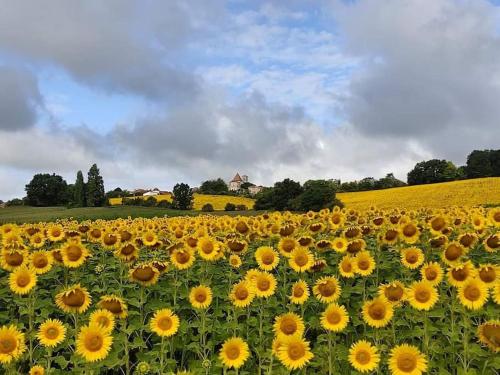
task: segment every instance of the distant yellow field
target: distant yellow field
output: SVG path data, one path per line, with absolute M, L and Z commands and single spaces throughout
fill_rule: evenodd
M 227 203 L 232 203 L 236 205 L 245 205 L 248 209 L 252 209 L 254 205 L 254 200 L 249 198 L 233 196 L 215 195 L 210 195 L 198 194 L 194 193 L 194 210 L 200 210 L 207 203 L 212 204 L 215 210 L 224 210 Z M 164 201 L 162 200 L 172 201 L 172 197 L 169 193 L 165 195 L 161 195 L 155 196 L 157 201 Z M 110 198 L 110 205 L 122 205 L 122 198 Z
M 362 192 L 342 193 L 338 193 L 337 197 L 344 203 L 347 208 L 362 209 L 367 209 L 373 205 L 379 208 L 390 208 L 403 207 L 409 209 L 415 209 L 423 207 L 434 208 L 440 208 L 454 206 L 474 206 L 486 204 L 500 204 L 500 177 L 488 178 L 455 181 L 446 183 L 412 186 L 397 188 Z

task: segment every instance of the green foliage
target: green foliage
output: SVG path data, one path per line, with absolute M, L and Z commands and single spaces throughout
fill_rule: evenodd
M 235 211 L 236 209 L 236 205 L 232 203 L 228 202 L 225 206 L 224 210 L 227 211 Z
M 36 174 L 30 182 L 25 188 L 27 196 L 27 204 L 34 206 L 50 206 L 63 205 L 68 202 L 67 189 L 67 183 L 61 176 L 54 174 Z
M 96 164 L 93 164 L 88 173 L 86 188 L 86 200 L 87 206 L 91 207 L 95 207 L 102 206 L 105 202 L 106 198 L 105 197 L 104 183 L 103 179 L 100 175 L 100 172 Z
M 212 204 L 208 203 L 207 203 L 205 204 L 204 204 L 201 210 L 204 212 L 213 212 L 214 210 L 214 208 Z
M 175 185 L 173 189 L 173 206 L 178 209 L 183 210 L 188 210 L 192 209 L 193 203 L 193 193 L 189 185 L 184 183 L 180 183 Z
M 293 200 L 299 196 L 304 191 L 300 183 L 287 178 L 280 182 L 276 182 L 273 188 L 265 189 L 256 196 L 256 201 L 254 207 L 257 210 L 276 210 L 280 211 L 292 209 L 293 207 Z
M 228 187 L 224 180 L 220 178 L 216 178 L 218 179 L 204 181 L 200 187 L 199 191 L 201 194 L 220 195 L 228 193 Z
M 79 172 L 78 170 L 76 180 L 73 189 L 73 202 L 74 206 L 81 207 L 85 207 L 86 205 L 86 197 L 85 184 L 83 174 L 80 170 Z
M 465 171 L 467 178 L 494 177 L 500 176 L 500 150 L 475 150 L 468 156 Z
M 457 169 L 452 162 L 444 160 L 432 159 L 433 160 L 424 161 L 417 163 L 413 169 L 407 175 L 408 184 L 411 185 L 434 183 L 450 181 L 457 179 Z
M 322 180 L 308 180 L 303 187 L 304 191 L 296 198 L 294 200 L 292 205 L 295 211 L 318 211 L 324 208 L 329 208 L 333 207 L 335 200 L 335 194 L 336 186 L 332 181 Z
M 237 211 L 244 211 L 248 210 L 247 206 L 243 204 L 237 204 L 239 205 L 235 205 L 237 206 L 235 207 Z

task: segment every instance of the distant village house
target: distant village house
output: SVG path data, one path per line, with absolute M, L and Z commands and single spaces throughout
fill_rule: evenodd
M 229 191 L 238 191 L 242 189 L 242 185 L 246 183 L 248 191 L 250 195 L 254 195 L 260 192 L 263 188 L 262 186 L 258 186 L 252 183 L 250 183 L 247 175 L 242 175 L 241 177 L 239 173 L 236 173 L 236 174 L 233 179 L 229 182 L 228 187 Z

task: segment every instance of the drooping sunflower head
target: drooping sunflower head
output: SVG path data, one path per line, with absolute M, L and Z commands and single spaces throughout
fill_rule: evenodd
M 190 268 L 193 264 L 195 260 L 194 249 L 187 247 L 179 248 L 173 250 L 171 254 L 171 261 L 175 268 L 180 270 L 184 270 Z
M 8 326 L 0 326 L 0 364 L 8 364 L 15 360 L 19 359 L 26 349 L 24 333 L 18 330 L 14 325 Z
M 87 310 L 91 303 L 91 297 L 89 293 L 86 288 L 80 286 L 80 284 L 77 284 L 66 288 L 62 291 L 56 295 L 55 301 L 57 306 L 62 310 L 67 313 L 82 313 Z
M 488 346 L 490 350 L 496 353 L 500 353 L 500 320 L 491 320 L 485 322 L 478 327 L 477 334 L 480 342 L 484 345 Z
M 397 305 L 404 301 L 406 298 L 405 285 L 401 282 L 396 280 L 391 282 L 387 284 L 384 284 L 379 287 L 379 295 L 390 303 L 396 305 Z
M 303 340 L 300 336 L 289 336 L 284 338 L 278 350 L 278 358 L 283 365 L 289 370 L 293 370 L 302 368 L 308 364 L 315 355 L 311 352 L 308 342 Z
M 349 321 L 349 316 L 344 306 L 339 305 L 335 303 L 328 305 L 328 306 L 322 314 L 321 319 L 321 324 L 326 330 L 335 332 L 339 332 L 345 329 Z
M 374 370 L 378 367 L 380 360 L 380 356 L 377 347 L 365 340 L 360 340 L 354 343 L 353 343 L 349 350 L 349 354 L 348 358 L 350 363 L 357 371 L 363 372 L 369 372 Z
M 362 310 L 363 319 L 367 324 L 373 327 L 378 328 L 386 326 L 389 323 L 393 316 L 393 306 L 383 298 L 379 297 L 373 300 L 365 302 L 363 306 L 363 312 Z
M 442 259 L 446 264 L 451 266 L 460 263 L 460 262 L 462 258 L 466 253 L 466 248 L 462 246 L 459 242 L 454 241 L 454 242 L 449 243 L 444 249 L 442 255 Z
M 179 328 L 180 322 L 178 316 L 172 312 L 173 311 L 167 308 L 156 311 L 150 322 L 150 328 L 153 332 L 162 337 L 168 337 L 172 336 L 176 334 Z
M 248 242 L 242 239 L 233 238 L 229 238 L 231 239 L 226 240 L 226 244 L 232 254 L 243 254 L 247 251 L 248 247 Z
M 12 271 L 21 266 L 27 263 L 29 256 L 26 250 L 14 250 L 2 249 L 0 256 L 0 262 L 2 268 L 8 271 Z
M 430 310 L 435 304 L 439 300 L 439 295 L 437 289 L 430 283 L 424 280 L 422 281 L 414 282 L 406 291 L 410 305 L 415 308 L 419 310 Z
M 439 284 L 442 281 L 443 277 L 443 270 L 438 262 L 429 262 L 424 264 L 420 270 L 422 280 L 424 280 L 435 286 Z
M 416 269 L 424 262 L 425 258 L 424 254 L 422 250 L 416 247 L 409 247 L 411 248 L 401 249 L 401 261 L 404 266 L 410 269 Z
M 288 259 L 290 267 L 295 271 L 299 273 L 304 272 L 310 269 L 314 264 L 314 257 L 312 253 L 308 250 L 302 247 L 298 247 L 293 250 Z
M 304 323 L 302 319 L 299 315 L 289 312 L 276 317 L 273 329 L 276 335 L 287 336 L 300 336 L 304 333 L 305 327 Z
M 493 287 L 495 283 L 500 280 L 500 267 L 496 265 L 490 263 L 488 264 L 482 264 L 478 266 L 477 272 L 477 276 L 482 282 L 486 284 L 488 288 Z
M 363 239 L 359 238 L 351 241 L 348 243 L 346 251 L 350 254 L 356 254 L 359 252 L 363 251 L 366 247 L 366 243 Z
M 132 242 L 127 242 L 120 244 L 120 245 L 114 252 L 115 256 L 116 256 L 120 259 L 126 262 L 132 261 L 138 258 L 139 256 L 139 250 L 137 246 Z
M 53 257 L 51 252 L 45 251 L 37 251 L 32 253 L 30 259 L 29 263 L 36 274 L 44 274 L 48 272 L 52 268 L 53 262 Z
M 160 273 L 155 267 L 148 263 L 144 264 L 140 264 L 129 270 L 129 276 L 131 280 L 145 287 L 150 286 L 156 284 L 159 278 Z
M 485 250 L 488 252 L 492 253 L 498 251 L 500 248 L 500 232 L 497 232 L 486 237 L 483 242 Z
M 427 361 L 424 354 L 423 354 L 415 347 L 407 344 L 403 344 L 395 347 L 391 350 L 389 358 L 389 367 L 392 374 L 399 375 L 419 375 L 427 370 Z
M 212 291 L 210 287 L 203 285 L 199 285 L 199 286 L 192 288 L 189 294 L 189 300 L 191 304 L 194 308 L 201 309 L 205 309 L 209 307 L 212 301 Z
M 453 286 L 457 287 L 461 285 L 470 278 L 475 278 L 477 271 L 472 263 L 469 260 L 468 262 L 450 267 L 447 273 L 448 282 Z
M 270 271 L 274 269 L 278 265 L 279 261 L 279 256 L 277 252 L 271 247 L 267 246 L 261 246 L 256 250 L 255 254 L 255 258 L 260 268 L 265 271 Z
M 101 309 L 105 309 L 109 311 L 116 317 L 123 318 L 127 317 L 128 313 L 128 307 L 122 298 L 115 295 L 105 295 L 101 296 L 98 305 Z
M 486 285 L 479 279 L 474 278 L 470 278 L 467 280 L 458 287 L 458 296 L 460 301 L 463 305 L 469 309 L 473 310 L 477 310 L 481 308 L 486 302 L 488 298 L 488 289 Z
M 94 362 L 106 358 L 111 348 L 113 339 L 109 330 L 104 329 L 102 326 L 92 325 L 81 327 L 81 329 L 76 340 L 76 353 L 80 355 L 86 362 Z
M 442 230 L 447 227 L 448 223 L 447 218 L 443 215 L 435 215 L 429 222 L 429 228 L 431 232 L 437 235 L 441 234 Z
M 89 320 L 89 325 L 94 325 L 101 326 L 104 330 L 108 330 L 110 333 L 114 329 L 115 323 L 115 317 L 113 313 L 106 309 L 98 309 L 91 314 Z
M 323 277 L 317 280 L 313 288 L 313 292 L 316 298 L 320 301 L 324 303 L 329 303 L 334 302 L 340 297 L 341 289 L 340 285 L 337 279 L 333 276 L 329 276 L 327 277 Z
M 237 307 L 245 307 L 251 304 L 251 303 L 255 297 L 255 293 L 254 288 L 250 282 L 245 280 L 243 280 L 238 283 L 234 285 L 229 296 L 233 304 Z
M 34 270 L 25 266 L 21 266 L 12 271 L 9 276 L 9 285 L 11 290 L 15 293 L 20 295 L 24 295 L 30 292 L 34 288 L 37 283 L 37 276 Z
M 294 303 L 295 304 L 304 304 L 307 300 L 310 294 L 308 285 L 307 284 L 304 280 L 299 280 L 292 285 L 292 289 L 291 296 L 289 296 L 290 302 Z
M 66 328 L 63 323 L 59 320 L 55 319 L 49 319 L 40 325 L 37 333 L 37 337 L 40 341 L 41 345 L 49 347 L 54 347 L 64 341 L 66 334 Z
M 120 245 L 120 238 L 119 234 L 115 232 L 116 231 L 110 229 L 106 229 L 102 234 L 101 239 L 101 243 L 104 249 L 113 250 L 119 247 Z
M 238 337 L 233 337 L 226 340 L 223 344 L 219 352 L 219 357 L 223 365 L 229 368 L 233 368 L 237 369 L 241 367 L 250 356 L 250 351 L 247 343 L 242 339 Z
M 458 238 L 458 242 L 464 247 L 470 249 L 478 240 L 478 235 L 475 233 L 462 233 Z

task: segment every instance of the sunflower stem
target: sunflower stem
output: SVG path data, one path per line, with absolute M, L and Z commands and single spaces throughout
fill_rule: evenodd
M 29 356 L 30 366 L 33 366 L 33 327 L 34 307 L 34 303 L 33 292 L 30 292 L 28 296 L 28 308 L 29 330 Z
M 328 339 L 328 373 L 329 375 L 333 375 L 334 373 L 334 366 L 333 361 L 334 347 L 332 343 L 332 332 L 328 331 L 327 335 Z
M 50 374 L 51 370 L 51 364 L 52 350 L 53 349 L 49 348 L 47 350 L 47 374 Z
M 129 340 L 129 336 L 127 332 L 127 320 L 123 318 L 122 323 L 122 330 L 124 333 L 124 343 L 123 341 L 124 347 L 125 373 L 126 375 L 130 375 L 130 366 L 129 353 L 128 346 Z

